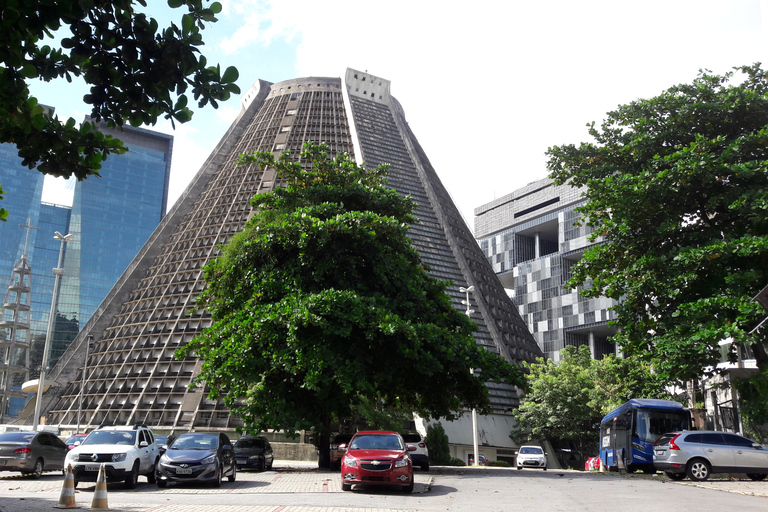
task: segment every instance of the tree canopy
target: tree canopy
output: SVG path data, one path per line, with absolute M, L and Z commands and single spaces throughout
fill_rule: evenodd
M 225 403 L 243 418 L 249 430 L 276 428 L 288 431 L 313 430 L 326 440 L 331 420 L 353 417 L 359 404 L 379 402 L 390 408 L 416 411 L 423 417 L 456 418 L 464 406 L 477 408 L 481 413 L 490 411 L 489 394 L 484 382 L 470 375 L 469 368 L 481 369 L 484 379 L 523 385 L 521 370 L 476 344 L 473 337 L 474 323 L 453 306 L 445 291 L 448 283 L 433 279 L 407 235 L 408 225 L 415 222 L 413 201 L 386 187 L 386 166 L 368 170 L 355 164 L 346 153 L 329 160 L 326 146 L 307 143 L 301 161 L 292 161 L 286 152 L 276 161 L 270 153 L 260 152 L 243 157 L 243 163 L 263 169 L 273 168 L 286 186 L 252 198 L 255 214 L 243 229 L 204 270 L 207 286 L 198 303 L 212 314 L 212 325 L 176 354 L 180 357 L 195 355 L 203 360 L 199 381 L 209 386 L 213 396 L 224 395 Z M 321 464 L 327 464 L 328 443 L 320 440 Z
M 593 231 L 591 240 L 597 242 L 576 266 L 569 286 L 585 285 L 584 295 L 595 297 L 604 295 L 621 301 L 615 308 L 621 332 L 613 337 L 626 354 L 642 356 L 654 361 L 654 370 L 669 380 L 698 378 L 706 371 L 713 371 L 721 357 L 719 341 L 729 338 L 734 339 L 729 358 L 735 362 L 737 347 L 751 347 L 760 367 L 767 368 L 766 329 L 749 334 L 766 314 L 753 298 L 768 282 L 768 80 L 759 63 L 720 76 L 703 70 L 691 84 L 675 85 L 654 98 L 635 101 L 608 113 L 601 126 L 587 125 L 594 142 L 549 148 L 549 168 L 556 183 L 584 187 L 585 205 L 578 210 Z
M 201 0 L 167 0 L 171 8 L 186 7 L 180 23 L 164 28 L 137 7 L 147 7 L 146 0 L 121 0 L 65 2 L 26 2 L 7 0 L 0 10 L 0 141 L 16 144 L 23 165 L 47 174 L 82 179 L 98 173 L 102 162 L 109 154 L 125 152 L 120 140 L 101 134 L 93 123 L 78 124 L 74 119 L 60 121 L 31 95 L 28 85 L 31 80 L 82 79 L 91 89 L 82 100 L 91 107 L 91 118 L 111 126 L 154 124 L 161 117 L 182 123 L 191 119 L 190 96 L 202 107 L 209 103 L 214 106 L 240 91 L 235 82 L 239 74 L 233 66 L 222 73 L 218 65 L 210 66 L 198 48 L 204 44 L 201 33 L 206 23 L 214 22 L 221 7 L 220 3 Z M 62 34 L 64 27 L 69 27 L 70 35 Z
M 520 441 L 530 438 L 541 439 L 556 439 L 573 442 L 587 454 L 596 447 L 599 435 L 599 424 L 603 416 L 631 398 L 671 398 L 664 388 L 662 380 L 651 372 L 650 365 L 633 358 L 621 358 L 611 355 L 599 360 L 592 360 L 588 345 L 577 346 L 566 346 L 560 353 L 562 359 L 558 362 L 548 359 L 538 358 L 535 363 L 524 363 L 529 372 L 528 379 L 528 389 L 519 408 L 513 413 L 518 422 L 517 430 L 512 433 L 513 438 Z

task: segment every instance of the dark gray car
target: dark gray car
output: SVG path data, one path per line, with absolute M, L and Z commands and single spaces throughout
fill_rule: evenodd
M 185 433 L 176 438 L 161 457 L 156 468 L 156 482 L 159 487 L 166 487 L 169 482 L 209 483 L 216 487 L 221 485 L 223 477 L 227 477 L 230 482 L 234 482 L 236 478 L 237 467 L 232 444 L 227 436 L 222 433 Z
M 63 470 L 64 462 L 68 449 L 66 444 L 53 434 L 49 432 L 22 431 L 24 432 L 7 432 L 0 435 L 0 471 L 16 471 L 38 478 L 43 471 L 52 470 Z
M 663 471 L 671 479 L 680 480 L 687 476 L 694 481 L 706 481 L 712 473 L 744 473 L 753 480 L 764 480 L 768 474 L 768 450 L 760 444 L 733 433 L 713 431 L 685 431 L 664 434 L 654 444 L 654 467 Z
M 270 443 L 265 437 L 259 436 L 243 436 L 235 443 L 234 448 L 238 469 L 256 469 L 260 471 L 267 469 L 272 469 L 274 458 L 273 450 Z

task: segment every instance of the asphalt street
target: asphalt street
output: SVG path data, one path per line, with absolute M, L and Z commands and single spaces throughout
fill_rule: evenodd
M 276 462 L 274 470 L 261 472 L 239 472 L 234 483 L 224 481 L 220 488 L 186 485 L 171 485 L 163 490 L 140 479 L 137 489 L 125 490 L 121 483 L 108 484 L 108 505 L 110 510 L 132 512 L 402 512 L 473 511 L 506 512 L 525 510 L 595 511 L 605 508 L 611 503 L 619 503 L 621 510 L 651 510 L 661 508 L 679 511 L 723 510 L 768 511 L 768 482 L 755 482 L 739 476 L 696 484 L 688 481 L 672 482 L 662 476 L 603 474 L 593 472 L 516 470 L 509 468 L 449 468 L 433 467 L 429 473 L 415 472 L 416 485 L 412 495 L 389 489 L 355 487 L 352 492 L 342 492 L 338 472 L 320 471 L 314 463 Z M 19 477 L 14 473 L 0 473 L 0 512 L 22 512 L 55 509 L 62 492 L 63 476 L 59 473 L 50 473 L 37 478 Z M 75 493 L 76 506 L 82 509 L 91 509 L 96 484 L 81 482 Z

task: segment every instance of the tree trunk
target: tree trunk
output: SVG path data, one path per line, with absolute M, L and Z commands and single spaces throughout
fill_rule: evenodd
M 322 469 L 330 469 L 330 440 L 331 419 L 330 415 L 324 415 L 322 428 L 320 430 L 317 434 L 316 442 L 319 453 L 318 462 L 318 467 Z

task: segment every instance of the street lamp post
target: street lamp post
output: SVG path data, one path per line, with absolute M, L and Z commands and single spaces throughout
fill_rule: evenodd
M 477 424 L 476 409 L 473 407 L 472 412 L 473 445 L 474 454 L 473 459 L 473 465 L 478 467 L 479 463 L 478 445 L 477 430 Z M 469 318 L 474 311 L 470 307 L 470 301 L 469 294 L 474 291 L 474 286 L 469 286 L 468 288 L 460 287 L 460 292 L 465 293 L 466 295 L 466 300 L 462 300 L 462 304 L 466 305 L 466 314 Z M 474 369 L 470 367 L 470 374 L 474 376 Z
M 33 421 L 33 430 L 36 431 L 38 427 L 42 404 L 42 397 L 44 389 L 44 383 L 47 371 L 47 367 L 51 341 L 56 306 L 56 302 L 60 278 L 65 273 L 62 267 L 64 248 L 64 244 L 69 241 L 74 235 L 70 234 L 64 235 L 57 231 L 55 231 L 54 239 L 61 241 L 61 244 L 57 267 L 51 270 L 55 278 L 51 307 L 46 337 L 45 341 L 44 350 L 38 382 L 38 389 L 36 398 L 35 411 Z

